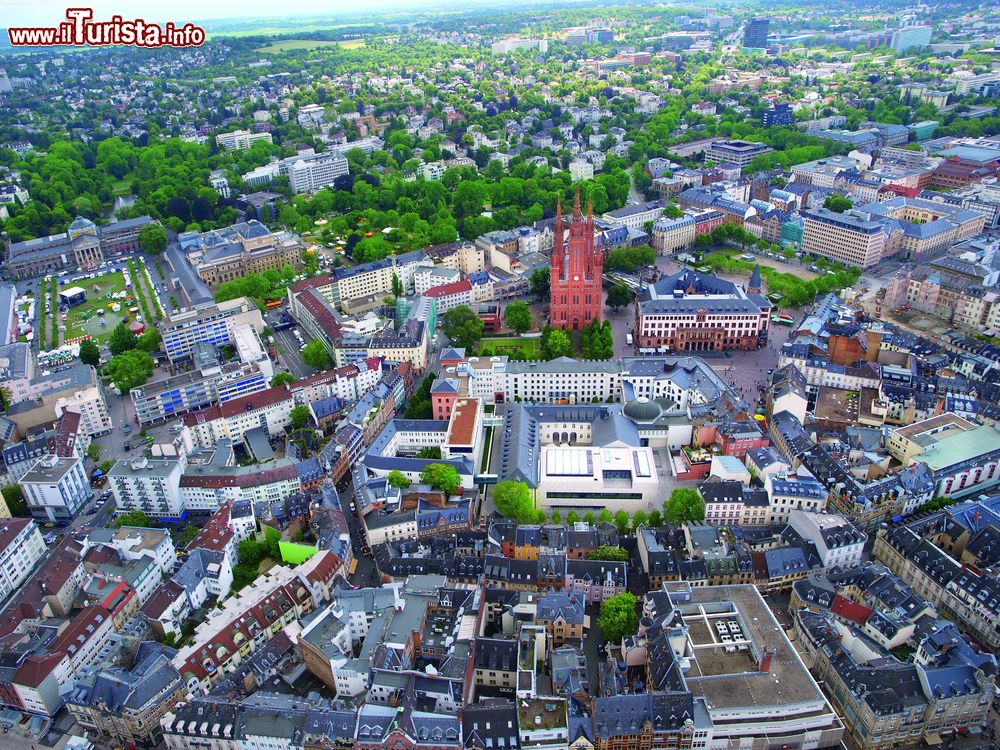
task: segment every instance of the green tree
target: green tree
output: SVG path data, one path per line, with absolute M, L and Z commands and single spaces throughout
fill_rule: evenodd
M 270 382 L 271 387 L 275 387 L 283 385 L 288 385 L 295 382 L 296 378 L 289 372 L 279 372 L 273 376 Z
M 646 525 L 648 522 L 648 514 L 644 511 L 640 509 L 634 512 L 632 518 L 632 526 L 637 529 L 639 525 Z
M 596 515 L 591 509 L 585 512 L 583 519 L 586 523 L 592 526 L 596 523 Z
M 630 530 L 631 520 L 628 513 L 624 510 L 619 510 L 614 515 L 613 522 L 619 534 L 623 536 L 627 534 Z
M 697 490 L 692 488 L 677 488 L 672 491 L 670 498 L 663 503 L 663 517 L 666 522 L 676 527 L 693 521 L 702 521 L 705 517 L 705 509 L 703 500 Z
M 484 323 L 468 306 L 460 305 L 446 311 L 442 317 L 442 329 L 445 334 L 454 345 L 472 349 L 481 337 L 484 327 Z
M 552 329 L 544 339 L 542 346 L 546 356 L 549 359 L 572 356 L 573 352 L 573 343 L 568 333 L 560 329 Z
M 292 428 L 296 430 L 304 428 L 309 422 L 311 418 L 311 412 L 308 406 L 304 404 L 299 404 L 292 407 L 289 414 L 289 417 Z
M 609 509 L 605 508 L 600 511 L 598 518 L 598 522 L 601 524 L 611 524 L 613 521 L 613 517 Z
M 144 527 L 149 528 L 153 526 L 152 520 L 144 511 L 133 510 L 116 516 L 113 522 L 114 528 L 120 528 L 124 526 Z
M 152 357 L 146 352 L 133 349 L 122 353 L 112 358 L 105 368 L 107 374 L 123 396 L 129 393 L 131 389 L 143 385 L 153 373 L 154 365 Z
M 98 345 L 91 339 L 85 339 L 80 342 L 79 356 L 82 363 L 95 366 L 100 365 L 100 353 Z
M 561 512 L 557 509 L 552 509 L 550 516 L 551 522 L 555 524 L 561 523 Z
M 532 323 L 532 316 L 530 308 L 524 301 L 515 301 L 508 304 L 504 312 L 504 318 L 506 325 L 517 333 L 522 334 L 530 330 Z
M 149 224 L 141 229 L 138 235 L 138 243 L 143 252 L 150 254 L 154 254 L 162 252 L 167 248 L 167 237 L 166 232 L 163 227 L 157 224 Z
M 430 486 L 434 489 L 442 492 L 447 496 L 453 495 L 461 485 L 461 480 L 455 467 L 449 464 L 439 463 L 431 463 L 426 466 L 421 473 L 421 482 Z
M 391 287 L 393 296 L 398 298 L 404 296 L 404 288 L 403 284 L 396 273 L 392 272 Z
M 630 304 L 633 298 L 632 292 L 623 284 L 619 283 L 614 285 L 608 290 L 607 303 L 615 311 Z
M 648 528 L 657 528 L 663 525 L 663 520 L 661 511 L 655 508 L 649 513 L 647 522 Z
M 108 342 L 109 349 L 113 357 L 136 348 L 139 339 L 134 335 L 125 322 L 120 322 L 112 331 L 109 337 Z
M 391 470 L 386 477 L 387 483 L 392 487 L 405 490 L 411 485 L 411 481 L 403 473 L 398 470 Z
M 24 515 L 27 509 L 24 500 L 21 486 L 16 484 L 4 486 L 0 492 L 12 516 L 20 516 Z
M 526 483 L 509 480 L 498 482 L 491 495 L 498 513 L 507 518 L 513 519 L 521 523 L 530 523 L 535 516 L 535 506 L 532 491 Z
M 318 339 L 314 339 L 307 344 L 301 351 L 301 357 L 302 361 L 311 367 L 318 369 L 326 369 L 330 363 L 330 359 L 328 351 L 322 341 Z
M 852 201 L 847 197 L 835 194 L 832 194 L 827 196 L 824 202 L 824 207 L 832 211 L 839 213 L 843 213 L 853 207 Z
M 150 328 L 137 338 L 136 343 L 136 348 L 150 354 L 159 350 L 162 342 L 162 336 L 159 330 L 155 328 Z
M 530 285 L 531 293 L 538 298 L 544 298 L 548 296 L 550 291 L 550 273 L 549 269 L 540 267 L 534 269 L 530 276 Z
M 237 548 L 238 557 L 240 566 L 252 566 L 255 572 L 258 565 L 263 558 L 264 552 L 261 545 L 253 539 L 247 539 L 240 542 Z
M 567 515 L 566 520 L 568 524 L 574 524 L 579 522 L 580 518 L 579 514 L 576 510 L 571 510 Z
M 620 643 L 623 638 L 635 634 L 638 629 L 639 620 L 636 608 L 636 598 L 633 594 L 625 592 L 614 596 L 601 603 L 597 624 L 606 642 L 614 644 Z
M 87 448 L 86 454 L 89 459 L 96 464 L 101 460 L 102 448 L 100 444 L 93 442 Z
M 588 553 L 588 559 L 593 560 L 618 561 L 624 562 L 630 559 L 627 551 L 617 546 L 605 545 L 601 545 Z

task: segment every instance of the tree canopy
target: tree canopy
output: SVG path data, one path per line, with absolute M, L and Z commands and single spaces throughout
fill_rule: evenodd
M 613 644 L 619 644 L 623 638 L 635 634 L 638 630 L 639 620 L 636 608 L 637 600 L 634 594 L 626 592 L 608 598 L 601 603 L 597 624 L 606 642 Z
M 330 358 L 329 353 L 324 343 L 319 339 L 314 339 L 305 345 L 301 352 L 301 358 L 303 362 L 311 367 L 322 370 L 330 366 Z
M 114 357 L 107 363 L 106 370 L 107 374 L 122 394 L 126 395 L 132 389 L 145 384 L 153 372 L 154 362 L 149 353 L 134 349 L 122 353 Z
M 504 320 L 507 326 L 519 334 L 527 332 L 532 327 L 532 316 L 530 307 L 524 301 L 515 301 L 508 304 L 504 312 Z
M 507 518 L 513 519 L 521 523 L 532 523 L 535 518 L 535 504 L 531 490 L 525 482 L 506 480 L 498 483 L 492 491 L 491 496 L 498 513 Z
M 442 317 L 442 330 L 448 338 L 454 345 L 472 349 L 482 336 L 484 326 L 483 322 L 468 306 L 460 305 L 446 311 Z
M 449 464 L 439 463 L 431 463 L 426 466 L 421 473 L 421 482 L 430 486 L 448 496 L 454 495 L 461 485 L 461 480 L 455 467 Z
M 703 521 L 705 517 L 705 508 L 703 500 L 697 490 L 693 488 L 675 488 L 663 505 L 663 517 L 666 522 L 676 527 L 693 521 Z

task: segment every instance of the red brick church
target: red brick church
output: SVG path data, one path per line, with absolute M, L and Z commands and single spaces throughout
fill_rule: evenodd
M 603 298 L 603 256 L 601 250 L 595 243 L 595 234 L 592 208 L 588 201 L 587 217 L 581 215 L 579 188 L 577 189 L 572 218 L 569 225 L 568 247 L 565 241 L 561 204 L 557 206 L 550 276 L 550 323 L 552 327 L 573 330 L 581 330 L 593 320 L 602 318 Z

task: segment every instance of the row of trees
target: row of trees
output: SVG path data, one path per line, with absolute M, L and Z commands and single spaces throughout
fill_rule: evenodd
M 649 512 L 637 510 L 630 516 L 626 511 L 621 510 L 613 514 L 606 508 L 596 514 L 589 510 L 582 515 L 574 509 L 567 513 L 565 522 L 571 524 L 582 520 L 590 524 L 613 523 L 621 535 L 627 535 L 639 526 L 658 527 L 665 523 L 676 526 L 705 519 L 704 503 L 696 488 L 675 488 L 662 506 L 662 510 L 656 509 Z M 554 508 L 548 516 L 543 510 L 536 508 L 532 490 L 526 483 L 508 480 L 497 483 L 491 494 L 495 508 L 501 516 L 523 523 L 541 523 L 547 521 L 560 524 L 563 520 L 560 510 Z

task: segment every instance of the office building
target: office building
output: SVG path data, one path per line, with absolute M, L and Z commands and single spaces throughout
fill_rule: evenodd
M 152 382 L 134 389 L 130 393 L 140 424 L 153 424 L 171 419 L 185 413 L 261 391 L 269 387 L 269 379 L 255 364 L 229 363 L 220 366 L 214 362 L 214 366 L 181 373 L 169 378 Z
M 855 210 L 839 213 L 820 207 L 800 211 L 803 220 L 802 251 L 822 256 L 828 259 L 864 269 L 868 268 L 899 251 L 902 245 L 902 229 L 897 222 L 887 222 L 878 217 Z
M 744 29 L 743 47 L 746 49 L 766 49 L 768 45 L 768 38 L 770 19 L 764 18 L 751 18 L 746 23 Z
M 251 324 L 259 333 L 264 325 L 260 310 L 249 299 L 241 297 L 223 302 L 201 305 L 169 316 L 159 323 L 165 352 L 172 363 L 191 360 L 196 346 L 205 343 L 217 348 L 234 343 L 234 330 L 241 325 Z
M 793 122 L 793 112 L 791 106 L 786 103 L 779 103 L 764 111 L 762 117 L 762 125 L 765 127 L 770 127 L 782 125 L 791 125 Z
M 762 143 L 749 142 L 740 140 L 723 140 L 711 142 L 705 153 L 705 160 L 719 164 L 729 163 L 744 168 L 757 156 L 771 152 L 771 148 Z
M 918 50 L 929 45 L 932 37 L 932 26 L 907 26 L 894 31 L 891 36 L 890 45 L 895 52 L 902 54 L 912 50 Z

